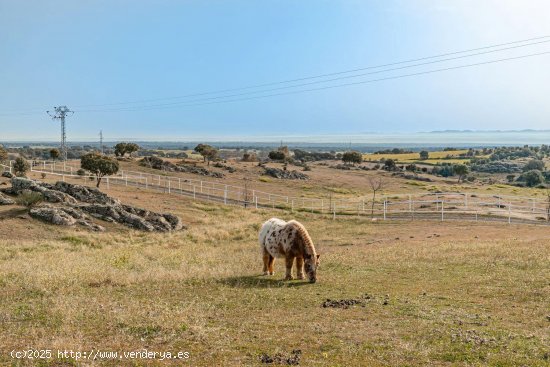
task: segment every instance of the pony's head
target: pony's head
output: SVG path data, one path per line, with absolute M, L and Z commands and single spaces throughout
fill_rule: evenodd
M 316 254 L 312 255 L 307 255 L 304 260 L 304 268 L 310 282 L 311 283 L 315 283 L 317 279 L 317 277 L 316 273 L 320 263 L 319 258 L 320 255 Z

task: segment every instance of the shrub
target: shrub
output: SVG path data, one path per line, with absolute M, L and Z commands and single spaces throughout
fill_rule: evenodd
M 534 187 L 544 183 L 546 181 L 545 180 L 540 170 L 532 170 L 522 174 L 518 179 L 518 181 L 523 182 L 525 182 L 525 185 L 529 187 Z
M 29 208 L 43 201 L 43 199 L 44 199 L 42 194 L 38 192 L 27 190 L 23 190 L 18 196 L 16 199 L 17 204 L 24 206 L 29 207 Z
M 281 161 L 279 160 L 284 160 L 286 156 L 285 156 L 284 152 L 280 151 L 270 151 L 268 155 L 269 159 L 274 160 Z
M 41 174 L 41 178 L 44 179 L 45 179 L 47 175 L 45 174 L 47 173 L 42 172 Z
M 534 170 L 544 171 L 545 167 L 545 165 L 543 161 L 542 160 L 532 159 L 523 167 L 523 171 L 525 172 L 529 171 Z
M 421 160 L 427 160 L 429 157 L 429 152 L 425 150 L 422 150 L 419 154 Z
M 77 170 L 77 175 L 80 176 L 84 176 L 86 175 L 86 171 L 83 169 L 81 168 Z
M 18 157 L 15 161 L 13 167 L 15 174 L 20 177 L 25 176 L 26 172 L 29 170 L 30 166 L 28 162 L 23 158 L 22 157 Z

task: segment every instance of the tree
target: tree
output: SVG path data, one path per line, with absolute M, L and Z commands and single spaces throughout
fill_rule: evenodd
M 466 165 L 462 164 L 458 164 L 453 166 L 453 173 L 456 175 L 458 175 L 458 182 L 460 183 L 468 173 L 469 171 L 468 167 Z
M 96 176 L 96 187 L 100 187 L 101 180 L 104 176 L 108 175 L 112 175 L 117 173 L 119 169 L 119 163 L 115 159 L 96 153 L 89 153 L 81 156 L 81 167 Z
M 384 169 L 388 171 L 392 171 L 396 169 L 396 162 L 392 159 L 388 159 L 384 161 Z
M 376 193 L 381 190 L 383 190 L 386 185 L 386 182 L 384 178 L 379 176 L 377 177 L 369 177 L 368 180 L 368 184 L 371 189 L 373 194 L 372 198 L 371 211 L 371 216 L 375 215 L 374 214 L 374 208 L 376 196 Z
M 55 160 L 59 158 L 60 154 L 59 150 L 54 148 L 49 151 L 50 157 L 53 159 L 51 160 Z
M 523 167 L 523 171 L 525 172 L 533 170 L 545 171 L 545 165 L 543 161 L 541 160 L 536 159 L 532 159 Z
M 140 149 L 139 145 L 138 145 L 134 143 L 127 143 L 126 148 L 125 154 L 126 153 L 128 153 L 131 158 L 132 154 L 132 153 L 136 152 Z
M 362 162 L 363 158 L 361 153 L 356 151 L 346 151 L 342 156 L 342 161 L 346 164 L 351 164 L 355 165 L 356 163 L 360 164 Z
M 518 181 L 524 181 L 526 185 L 526 186 L 531 187 L 537 186 L 545 182 L 545 180 L 540 170 L 532 170 L 522 174 L 518 179 Z
M 425 150 L 422 150 L 419 154 L 421 160 L 425 160 L 429 159 L 429 152 Z
M 1 146 L 0 147 L 0 162 L 7 161 L 9 157 L 7 152 L 6 149 Z
M 138 151 L 140 148 L 137 144 L 133 143 L 120 142 L 122 143 L 116 143 L 114 152 L 117 157 L 123 157 L 128 153 L 130 157 L 134 152 Z
M 203 156 L 203 161 L 208 163 L 209 166 L 211 160 L 212 161 L 217 158 L 218 154 L 218 150 L 214 147 L 210 145 L 204 144 L 198 144 L 195 148 L 194 150 Z
M 20 177 L 25 176 L 26 172 L 29 170 L 30 166 L 28 162 L 23 158 L 22 157 L 18 157 L 15 161 L 13 167 L 15 175 Z

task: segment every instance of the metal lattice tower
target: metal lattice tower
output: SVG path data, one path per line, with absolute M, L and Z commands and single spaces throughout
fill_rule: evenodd
M 100 141 L 100 148 L 101 154 L 104 154 L 103 136 L 102 130 L 101 129 L 99 133 Z
M 67 106 L 57 106 L 59 107 L 54 107 L 54 111 L 47 111 L 48 115 L 50 115 L 53 120 L 59 119 L 61 122 L 61 140 L 60 151 L 62 160 L 67 160 L 66 132 L 65 121 L 65 116 L 71 116 L 74 112 L 70 110 Z

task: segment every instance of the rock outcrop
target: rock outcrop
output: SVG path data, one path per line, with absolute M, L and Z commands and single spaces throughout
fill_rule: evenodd
M 15 201 L 12 199 L 6 196 L 1 193 L 0 194 L 0 205 L 11 205 L 15 204 Z
M 17 195 L 26 190 L 40 192 L 48 202 L 59 204 L 55 206 L 47 204 L 31 209 L 29 213 L 32 217 L 57 225 L 65 225 L 70 226 L 79 224 L 96 231 L 104 231 L 103 227 L 92 222 L 92 218 L 100 219 L 108 222 L 119 223 L 135 229 L 147 231 L 159 231 L 163 232 L 180 230 L 185 228 L 180 218 L 171 214 L 163 214 L 123 204 L 117 199 L 109 196 L 97 189 L 65 182 L 58 182 L 54 185 L 49 184 L 24 178 L 14 177 L 12 181 L 12 187 L 3 191 L 9 194 Z M 12 200 L 0 194 L 0 204 L 3 198 Z
M 219 178 L 223 178 L 224 176 L 222 172 L 211 171 L 204 168 L 195 166 L 178 164 L 178 165 L 175 164 L 157 157 L 152 156 L 150 157 L 144 157 L 140 162 L 141 166 L 149 167 L 155 169 L 171 172 L 180 172 L 189 173 L 212 177 Z
M 51 185 L 43 182 L 37 181 L 22 177 L 13 177 L 11 180 L 12 187 L 4 192 L 9 193 L 7 194 L 17 195 L 21 194 L 24 190 L 28 190 L 32 191 L 39 192 L 43 195 L 45 201 L 53 203 L 65 203 L 76 204 L 77 200 L 73 197 L 63 192 L 57 190 Z
M 276 168 L 265 167 L 264 170 L 264 175 L 267 175 L 275 178 L 282 179 L 291 179 L 308 180 L 309 176 L 295 170 L 289 171 Z
M 37 219 L 43 220 L 43 221 L 57 225 L 71 226 L 77 223 L 94 231 L 105 231 L 104 227 L 92 222 L 88 216 L 81 212 L 71 207 L 61 207 L 41 206 L 43 207 L 34 208 L 29 211 L 30 216 Z

